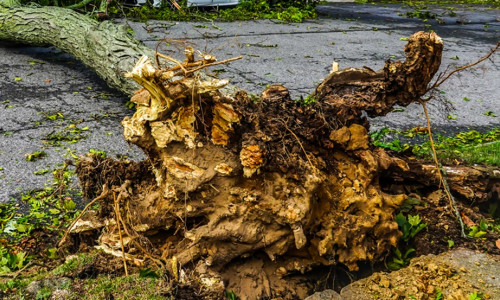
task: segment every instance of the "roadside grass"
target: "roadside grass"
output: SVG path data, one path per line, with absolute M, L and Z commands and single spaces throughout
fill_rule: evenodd
M 491 165 L 500 166 L 500 141 L 496 141 L 490 143 L 482 144 L 475 146 L 467 147 L 460 150 L 446 151 L 442 151 L 437 155 L 442 160 L 447 161 L 451 161 L 454 159 L 459 159 L 470 164 L 477 164 L 486 163 Z
M 464 164 L 468 165 L 477 164 L 486 164 L 494 166 L 500 166 L 500 129 L 497 128 L 483 133 L 473 130 L 465 132 L 460 132 L 453 136 L 447 136 L 436 134 L 437 139 L 435 145 L 438 158 L 443 164 Z M 379 130 L 371 133 L 372 142 L 376 146 L 391 150 L 405 155 L 414 156 L 421 159 L 432 160 L 432 156 L 430 144 L 427 133 L 424 128 L 414 128 L 403 131 L 399 131 L 387 128 L 383 128 Z
M 427 4 L 435 5 L 439 5 L 462 4 L 476 4 L 487 5 L 493 7 L 499 7 L 500 5 L 499 0 L 356 0 L 357 3 L 369 3 L 373 4 L 380 3 L 402 3 L 411 6 L 429 5 Z
M 208 8 L 200 9 L 196 7 L 188 7 L 181 2 L 182 10 L 173 9 L 169 6 L 168 1 L 164 1 L 161 7 L 156 8 L 145 5 L 138 7 L 124 7 L 119 4 L 114 4 L 109 7 L 109 11 L 112 16 L 117 17 L 125 16 L 143 21 L 152 20 L 183 21 L 224 21 L 228 22 L 242 20 L 273 19 L 288 22 L 301 22 L 307 19 L 313 19 L 317 17 L 315 6 L 316 2 L 294 1 L 281 1 L 273 5 L 265 0 L 244 0 L 235 7 L 222 9 L 216 8 Z

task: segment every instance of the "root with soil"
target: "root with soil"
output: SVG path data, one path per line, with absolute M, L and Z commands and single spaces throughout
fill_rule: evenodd
M 128 75 L 144 87 L 130 99 L 137 105 L 135 114 L 122 120 L 125 139 L 141 148 L 148 158 L 145 162 L 137 163 L 104 159 L 95 155 L 82 158 L 78 164 L 77 171 L 86 197 L 100 203 L 99 210 L 84 215 L 70 227 L 72 234 L 89 230 L 99 234 L 98 247 L 111 254 L 123 258 L 125 264 L 142 265 L 151 261 L 159 267 L 168 269 L 172 277 L 182 281 L 187 269 L 192 270 L 206 287 L 213 290 L 232 290 L 243 298 L 256 299 L 264 297 L 305 298 L 312 285 L 301 275 L 318 266 L 346 265 L 350 270 L 358 270 L 358 262 L 383 260 L 391 248 L 396 245 L 401 234 L 394 219 L 394 212 L 407 197 L 404 193 L 391 194 L 382 190 L 379 181 L 382 172 L 404 173 L 410 170 L 408 164 L 371 145 L 367 132 L 369 125 L 362 111 L 373 117 L 387 114 L 396 104 L 406 106 L 419 100 L 428 90 L 428 84 L 440 66 L 443 43 L 435 33 L 418 32 L 411 37 L 405 49 L 406 62 L 387 62 L 381 71 L 349 68 L 333 72 L 320 84 L 312 95 L 315 102 L 307 106 L 291 99 L 286 87 L 273 84 L 257 100 L 240 91 L 231 95 L 220 91 L 229 81 L 199 76 L 197 70 L 217 64 L 212 56 L 195 61 L 193 48 L 186 48 L 186 60 L 169 69 L 161 69 L 160 59 L 174 60 L 161 54 L 156 55 L 157 67 L 145 56 Z

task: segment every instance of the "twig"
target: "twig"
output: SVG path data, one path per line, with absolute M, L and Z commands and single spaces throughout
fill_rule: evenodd
M 29 261 L 24 267 L 15 272 L 8 273 L 6 274 L 0 274 L 0 277 L 5 277 L 9 278 L 16 279 L 21 273 L 35 263 L 32 262 L 34 261 Z
M 156 56 L 159 56 L 170 61 L 175 63 L 182 69 L 185 74 L 187 73 L 187 71 L 184 67 L 182 63 L 175 59 L 168 56 L 162 54 L 158 52 L 156 52 Z
M 452 76 L 453 74 L 466 69 L 474 66 L 480 63 L 489 58 L 499 49 L 500 45 L 500 41 L 499 41 L 496 46 L 496 47 L 491 50 L 487 55 L 475 62 L 458 68 L 452 71 L 448 74 L 445 76 L 443 75 L 439 75 L 437 81 L 429 88 L 428 88 L 426 92 L 427 92 L 438 87 Z M 441 79 L 439 78 L 443 76 L 445 77 Z
M 103 199 L 104 198 L 109 195 L 108 191 L 107 184 L 103 185 L 103 190 L 100 196 L 97 197 L 86 205 L 78 217 L 75 218 L 75 219 L 70 226 L 69 226 L 60 242 L 58 243 L 58 247 L 61 247 L 66 240 L 69 233 L 72 228 L 76 223 L 84 214 L 88 209 L 90 207 L 96 202 Z
M 119 221 L 121 217 L 120 215 L 118 202 L 117 199 L 115 192 L 113 192 L 114 206 L 116 223 L 118 228 L 119 235 L 122 253 L 122 256 L 125 273 L 125 276 L 128 276 L 128 271 L 127 266 L 125 253 L 123 239 L 120 223 Z
M 223 64 L 233 61 L 237 60 L 242 59 L 242 56 L 238 56 L 240 57 L 230 58 L 222 61 L 206 64 L 201 66 L 197 68 L 191 69 L 188 72 L 187 70 L 187 74 L 190 73 L 197 71 L 204 68 L 216 65 Z
M 464 228 L 464 224 L 459 211 L 457 207 L 456 202 L 449 189 L 448 183 L 443 175 L 444 173 L 441 165 L 438 160 L 432 136 L 431 125 L 425 101 L 419 100 L 420 104 L 422 105 L 427 122 L 427 127 L 429 138 L 430 143 L 433 154 L 434 161 L 435 163 L 439 178 L 442 184 L 450 203 L 451 209 L 453 209 L 457 218 L 458 218 L 461 228 L 462 237 L 466 237 Z

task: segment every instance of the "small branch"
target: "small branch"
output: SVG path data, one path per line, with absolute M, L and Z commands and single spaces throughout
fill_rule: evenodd
M 499 49 L 500 45 L 500 41 L 499 41 L 494 49 L 493 49 L 484 57 L 475 62 L 458 68 L 452 71 L 448 74 L 447 75 L 441 74 L 438 77 L 438 78 L 434 84 L 429 88 L 428 88 L 426 92 L 427 92 L 438 87 L 447 80 L 454 74 L 461 71 L 474 66 L 486 60 L 492 56 Z M 440 78 L 444 76 L 444 78 Z
M 184 67 L 181 62 L 177 61 L 177 60 L 170 57 L 162 54 L 158 52 L 156 52 L 156 56 L 158 57 L 158 56 L 168 60 L 175 63 L 182 69 L 185 74 L 187 73 L 187 71 Z
M 238 57 L 232 58 L 217 62 L 207 64 L 200 66 L 200 67 L 189 70 L 187 73 L 191 73 L 202 69 L 205 68 L 216 65 L 223 64 L 233 61 L 237 60 L 242 59 L 242 56 L 240 56 Z
M 19 270 L 15 272 L 4 274 L 0 274 L 0 277 L 4 277 L 9 278 L 16 279 L 21 273 L 35 263 L 32 262 L 34 261 L 29 261 L 24 267 Z
M 97 197 L 86 205 L 80 214 L 72 223 L 68 228 L 63 236 L 63 237 L 59 243 L 58 242 L 58 247 L 62 246 L 66 240 L 69 233 L 78 220 L 81 219 L 81 218 L 88 209 L 90 207 L 95 203 L 100 200 L 108 196 L 109 192 L 108 191 L 107 185 L 104 185 L 103 188 L 101 195 Z
M 436 168 L 438 173 L 439 178 L 442 184 L 446 194 L 449 200 L 451 209 L 453 209 L 457 218 L 458 218 L 461 228 L 462 237 L 466 237 L 464 228 L 464 224 L 454 198 L 451 194 L 448 183 L 443 175 L 444 173 L 441 165 L 438 160 L 436 150 L 434 144 L 432 135 L 430 119 L 428 113 L 425 101 L 419 100 L 423 108 L 424 112 L 427 122 L 427 127 L 429 138 L 430 143 Z

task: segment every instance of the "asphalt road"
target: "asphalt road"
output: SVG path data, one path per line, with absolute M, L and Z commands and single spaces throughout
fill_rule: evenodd
M 255 21 L 213 24 L 209 22 L 151 22 L 147 24 L 127 22 L 134 30 L 136 37 L 152 48 L 162 39 L 181 40 L 193 43 L 196 49 L 213 54 L 220 60 L 241 55 L 243 60 L 211 69 L 220 77 L 231 78 L 233 84 L 258 95 L 268 84 L 280 83 L 289 88 L 294 98 L 308 95 L 329 72 L 333 61 L 338 61 L 341 67 L 367 67 L 379 70 L 387 59 L 404 59 L 404 38 L 419 30 L 434 30 L 443 38 L 445 46 L 442 69 L 453 68 L 473 62 L 488 52 L 500 38 L 499 10 L 469 9 L 455 10 L 456 15 L 452 17 L 444 10 L 441 22 L 404 18 L 398 15 L 406 10 L 398 6 L 379 7 L 349 3 L 339 3 L 318 7 L 318 11 L 327 15 L 315 20 L 298 24 L 284 24 L 273 21 Z M 55 48 L 41 48 L 13 45 L 0 41 L 0 201 L 19 199 L 22 192 L 43 187 L 51 182 L 51 173 L 46 171 L 61 166 L 66 158 L 86 153 L 91 149 L 104 150 L 109 157 L 125 156 L 137 160 L 145 158 L 141 152 L 125 143 L 122 136 L 120 120 L 134 112 L 125 106 L 127 98 L 105 86 L 97 76 L 71 57 Z M 500 69 L 498 52 L 491 60 L 458 74 L 441 86 L 438 101 L 431 107 L 432 121 L 437 131 L 448 132 L 469 128 L 483 130 L 499 126 L 500 114 Z M 376 129 L 385 126 L 402 129 L 426 124 L 421 107 L 413 105 L 372 120 L 372 128 Z M 169 46 L 161 42 L 160 51 L 171 56 L 182 58 L 175 42 L 170 41 Z M 35 161 L 26 161 L 26 155 L 44 150 L 47 156 Z M 450 111 L 449 104 L 456 107 Z M 69 141 L 60 141 L 66 137 Z

